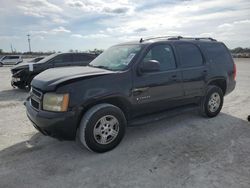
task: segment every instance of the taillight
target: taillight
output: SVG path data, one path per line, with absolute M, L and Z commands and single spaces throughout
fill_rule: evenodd
M 234 80 L 236 80 L 236 64 L 234 62 L 234 66 L 233 75 Z

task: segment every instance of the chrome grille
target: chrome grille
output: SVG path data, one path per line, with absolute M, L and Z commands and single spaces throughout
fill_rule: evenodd
M 32 107 L 36 109 L 40 109 L 40 102 L 37 101 L 32 98 L 31 97 L 30 102 Z
M 31 87 L 30 96 L 30 103 L 33 108 L 38 110 L 41 109 L 41 104 L 43 93 L 36 89 L 32 88 Z
M 42 97 L 42 92 L 38 91 L 37 89 L 31 88 L 31 92 L 30 90 L 31 94 L 31 96 L 34 96 L 38 98 L 39 99 L 43 98 Z

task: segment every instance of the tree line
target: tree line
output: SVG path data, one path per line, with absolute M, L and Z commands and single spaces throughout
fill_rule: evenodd
M 14 53 L 10 52 L 4 52 L 3 49 L 0 49 L 0 55 L 7 55 L 14 54 L 27 55 L 31 55 L 35 56 L 39 55 L 43 56 L 44 55 L 49 55 L 55 53 L 60 53 L 60 51 L 56 51 L 40 52 L 12 52 Z M 250 48 L 246 48 L 238 47 L 237 48 L 231 49 L 230 50 L 232 54 L 250 54 Z M 103 49 L 99 49 L 95 48 L 96 49 L 90 50 L 82 51 L 70 49 L 69 52 L 80 52 L 78 53 L 83 52 L 94 53 L 99 55 L 100 54 L 104 51 Z

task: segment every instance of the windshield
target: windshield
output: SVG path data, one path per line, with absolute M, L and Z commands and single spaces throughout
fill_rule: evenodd
M 38 58 L 34 58 L 27 62 L 30 63 L 36 63 L 43 59 L 45 57 L 36 57 Z
M 39 63 L 44 63 L 58 55 L 57 53 L 53 54 L 52 54 L 46 57 L 39 61 Z
M 141 47 L 140 45 L 123 45 L 119 46 L 114 46 L 110 48 L 105 51 L 90 63 L 89 66 L 90 66 L 107 69 L 110 70 L 123 70 L 128 67 L 129 64 L 136 54 L 140 51 Z

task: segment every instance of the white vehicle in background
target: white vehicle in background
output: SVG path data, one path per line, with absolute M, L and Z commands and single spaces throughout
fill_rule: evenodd
M 3 56 L 0 61 L 0 66 L 3 65 L 16 65 L 22 62 L 23 60 L 21 55 L 5 55 L 7 56 Z

